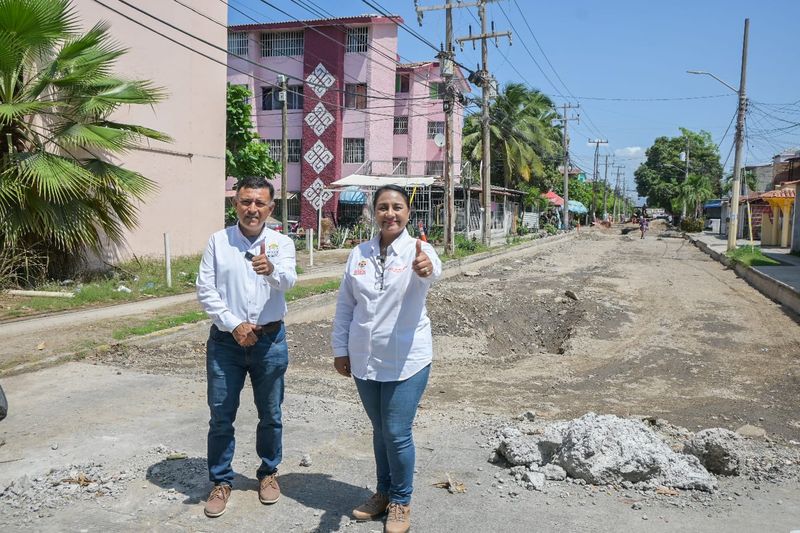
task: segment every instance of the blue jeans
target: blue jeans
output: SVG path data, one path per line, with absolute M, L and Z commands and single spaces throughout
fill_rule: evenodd
M 415 459 L 415 448 L 412 435 L 412 424 L 421 398 L 427 384 L 430 372 L 430 364 L 413 376 L 403 381 L 383 382 L 354 378 L 360 397 L 373 428 L 373 446 L 376 463 L 377 483 L 377 492 L 388 495 L 391 502 L 409 505 L 413 489 L 413 478 Z
M 262 461 L 256 473 L 259 479 L 275 472 L 282 458 L 282 430 L 281 407 L 284 396 L 284 377 L 288 364 L 288 349 L 285 338 L 285 329 L 282 324 L 277 332 L 264 334 L 255 345 L 245 348 L 237 344 L 231 333 L 220 331 L 216 326 L 212 326 L 207 344 L 207 371 L 208 387 L 207 391 L 210 416 L 207 447 L 209 479 L 216 484 L 222 483 L 232 485 L 234 474 L 231 464 L 235 451 L 234 423 L 246 375 L 249 373 L 259 420 L 256 435 L 256 450 Z

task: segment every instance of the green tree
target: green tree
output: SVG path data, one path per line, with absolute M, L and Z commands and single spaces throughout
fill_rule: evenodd
M 260 142 L 252 121 L 252 108 L 249 102 L 252 95 L 246 86 L 229 84 L 227 90 L 226 151 L 226 175 L 239 179 L 250 176 L 261 176 L 270 178 L 281 171 L 281 165 L 269 157 L 269 146 L 265 143 Z
M 165 94 L 149 82 L 124 79 L 113 74 L 114 63 L 126 51 L 113 43 L 106 24 L 100 23 L 84 33 L 79 32 L 79 21 L 69 0 L 0 0 L 0 167 L 0 246 L 33 250 L 50 258 L 51 271 L 82 258 L 88 249 L 100 250 L 104 237 L 121 244 L 125 230 L 137 226 L 137 204 L 156 188 L 155 183 L 142 175 L 114 163 L 114 157 L 138 146 L 146 139 L 169 140 L 167 135 L 148 128 L 112 121 L 110 115 L 123 105 L 141 104 L 152 105 L 161 100 Z
M 668 209 L 672 207 L 672 201 L 681 195 L 680 188 L 686 177 L 686 164 L 679 155 L 689 147 L 689 173 L 702 175 L 707 177 L 714 195 L 718 195 L 721 190 L 720 182 L 722 175 L 722 167 L 717 146 L 713 143 L 710 133 L 704 131 L 696 132 L 681 128 L 681 136 L 670 138 L 664 136 L 657 138 L 652 146 L 647 149 L 646 154 L 647 158 L 634 173 L 638 195 L 642 197 L 646 196 L 648 206 Z
M 681 183 L 679 187 L 679 193 L 673 200 L 672 206 L 674 211 L 680 210 L 684 204 L 694 208 L 694 217 L 697 218 L 701 216 L 702 212 L 702 203 L 715 197 L 711 181 L 707 176 L 699 174 L 690 174 L 685 182 Z
M 543 189 L 554 179 L 554 172 L 561 149 L 561 131 L 552 123 L 557 116 L 553 103 L 547 96 L 537 90 L 532 90 L 519 83 L 509 83 L 490 105 L 490 147 L 493 181 L 506 187 L 518 187 L 521 182 L 531 182 L 536 186 Z M 482 160 L 481 114 L 477 113 L 466 118 L 463 132 L 462 157 L 477 166 Z

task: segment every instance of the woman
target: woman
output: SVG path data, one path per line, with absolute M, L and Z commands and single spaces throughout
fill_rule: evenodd
M 646 233 L 649 228 L 649 226 L 647 218 L 643 215 L 639 218 L 639 223 L 641 235 L 640 239 L 644 239 Z
M 410 237 L 406 229 L 410 213 L 409 197 L 403 188 L 391 185 L 378 188 L 373 199 L 375 221 L 381 231 L 375 238 L 356 247 L 350 254 L 339 293 L 332 335 L 334 367 L 342 376 L 353 377 L 363 405 L 373 427 L 373 447 L 376 461 L 377 489 L 373 496 L 353 511 L 353 516 L 360 520 L 374 519 L 387 512 L 385 531 L 389 533 L 404 533 L 410 528 L 410 506 L 415 458 L 412 425 L 420 399 L 427 384 L 432 357 L 432 340 L 430 323 L 424 303 L 429 287 L 441 274 L 441 263 L 432 245 Z

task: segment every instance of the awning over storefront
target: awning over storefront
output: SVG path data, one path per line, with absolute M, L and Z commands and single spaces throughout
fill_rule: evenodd
M 707 202 L 703 205 L 704 210 L 705 209 L 712 209 L 719 208 L 723 205 L 721 200 L 712 200 Z
M 542 194 L 542 197 L 548 200 L 552 204 L 558 206 L 563 206 L 564 200 L 559 195 L 552 191 L 548 191 L 547 193 Z
M 362 192 L 358 186 L 349 186 L 339 195 L 339 203 L 348 204 L 356 204 L 358 205 L 366 203 L 366 196 L 364 192 Z

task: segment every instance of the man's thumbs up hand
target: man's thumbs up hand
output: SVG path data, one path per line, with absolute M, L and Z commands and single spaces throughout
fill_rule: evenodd
M 422 251 L 422 241 L 417 238 L 416 245 L 416 252 L 414 261 L 412 267 L 414 272 L 419 276 L 425 278 L 432 274 L 433 270 L 432 263 L 426 253 Z
M 269 260 L 266 255 L 266 248 L 265 243 L 263 240 L 260 246 L 260 254 L 254 257 L 252 263 L 252 267 L 257 274 L 264 275 L 271 275 L 274 269 L 274 265 Z

